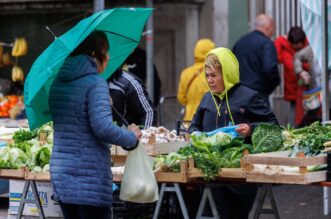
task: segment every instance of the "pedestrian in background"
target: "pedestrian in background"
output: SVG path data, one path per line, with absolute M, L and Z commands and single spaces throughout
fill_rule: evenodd
M 209 39 L 200 39 L 196 44 L 194 51 L 194 64 L 184 69 L 181 74 L 178 88 L 177 97 L 178 101 L 185 107 L 185 112 L 183 120 L 186 121 L 191 121 L 201 100 L 203 95 L 208 91 L 208 87 L 205 79 L 205 75 L 202 73 L 204 61 L 206 54 L 211 50 L 215 48 L 215 44 Z
M 265 97 L 258 92 L 240 83 L 239 76 L 239 65 L 237 59 L 229 49 L 221 47 L 211 50 L 206 57 L 204 72 L 210 91 L 205 94 L 202 99 L 189 129 L 190 133 L 197 131 L 202 132 L 208 132 L 223 127 L 231 125 L 237 125 L 236 131 L 244 138 L 246 143 L 250 143 L 252 134 L 257 124 L 261 122 L 278 124 L 276 117 L 268 105 Z M 226 219 L 231 218 L 236 219 L 248 218 L 249 213 L 253 205 L 258 188 L 256 184 L 237 184 L 233 183 L 230 185 L 222 185 L 218 187 L 212 188 L 212 194 L 215 201 L 221 219 Z
M 105 33 L 100 31 L 94 31 L 77 47 L 65 61 L 51 87 L 49 98 L 50 110 L 54 127 L 54 144 L 50 162 L 51 182 L 54 190 L 53 199 L 58 201 L 65 219 L 88 218 L 110 219 L 110 208 L 112 204 L 112 174 L 110 168 L 111 164 L 109 144 L 121 145 L 124 149 L 131 150 L 137 147 L 141 132 L 136 125 L 130 125 L 127 130 L 119 127 L 113 123 L 108 87 L 106 81 L 98 75 L 106 69 L 109 59 L 108 51 L 109 45 Z
M 274 42 L 277 51 L 278 61 L 279 63 L 283 64 L 284 91 L 283 92 L 284 94 L 283 99 L 289 102 L 289 112 L 288 121 L 291 125 L 296 126 L 300 123 L 304 114 L 303 108 L 296 104 L 297 99 L 298 85 L 298 78 L 294 70 L 294 57 L 296 52 L 308 45 L 305 33 L 301 27 L 291 27 L 287 35 L 277 37 Z M 308 67 L 307 63 L 303 63 L 303 68 L 307 69 Z
M 146 52 L 143 48 L 137 47 L 128 57 L 125 62 L 125 70 L 129 72 L 139 78 L 143 83 L 143 85 L 146 85 L 147 77 L 146 56 Z M 153 68 L 154 82 L 153 86 L 154 90 L 154 99 L 152 100 L 155 107 L 159 106 L 158 105 L 161 94 L 161 89 L 162 85 L 158 72 L 156 65 L 153 62 Z
M 300 122 L 297 126 L 300 127 L 306 126 L 316 121 L 321 121 L 321 104 L 322 106 L 321 97 L 322 73 L 322 69 L 319 67 L 313 51 L 309 44 L 303 48 L 296 53 L 294 57 L 294 65 L 295 73 L 297 76 L 299 90 L 297 98 L 297 104 L 299 104 L 303 107 L 304 111 L 304 115 Z M 308 64 L 309 68 L 304 68 L 304 64 Z M 304 95 L 308 93 L 310 95 Z
M 157 125 L 157 113 L 156 109 L 145 88 L 142 81 L 136 76 L 132 74 L 121 69 L 117 69 L 113 74 L 108 81 L 109 89 L 113 104 L 112 111 L 113 109 L 113 117 L 117 124 L 121 126 L 123 122 L 123 117 L 129 124 L 133 123 L 140 126 L 145 129 Z M 115 109 L 118 112 L 114 112 Z
M 235 44 L 233 48 L 233 52 L 239 61 L 240 75 L 240 82 L 244 85 L 259 92 L 267 99 L 269 96 L 280 83 L 280 78 L 278 70 L 278 65 L 276 49 L 271 39 L 274 33 L 274 22 L 271 16 L 265 14 L 261 14 L 256 17 L 255 26 L 255 30 L 241 37 Z

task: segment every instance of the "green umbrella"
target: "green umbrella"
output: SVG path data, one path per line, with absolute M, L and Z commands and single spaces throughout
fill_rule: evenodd
M 68 55 L 94 30 L 100 30 L 105 32 L 108 38 L 109 44 L 109 50 L 110 60 L 107 69 L 100 75 L 106 79 L 124 62 L 127 57 L 135 48 L 139 43 L 144 26 L 152 11 L 150 8 L 118 8 L 116 9 L 106 10 L 96 13 L 89 17 L 82 20 L 75 26 L 52 43 L 36 60 L 33 64 L 24 85 L 24 96 L 27 116 L 31 130 L 35 129 L 49 121 L 51 121 L 51 117 L 49 109 L 48 99 L 50 87 Z

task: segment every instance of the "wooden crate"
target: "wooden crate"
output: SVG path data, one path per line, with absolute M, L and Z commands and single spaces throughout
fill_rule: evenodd
M 180 161 L 180 172 L 166 172 L 168 171 L 164 168 L 161 168 L 158 170 L 154 172 L 156 177 L 157 182 L 166 182 L 181 183 L 185 183 L 189 181 L 188 178 L 188 162 L 184 160 Z
M 188 175 L 187 177 L 188 166 L 187 161 L 181 161 L 180 164 L 180 172 L 178 173 L 172 172 L 168 172 L 166 168 L 161 168 L 154 172 L 157 182 L 171 182 L 184 183 L 188 182 Z M 120 167 L 114 167 L 112 168 L 113 176 L 113 181 L 116 182 L 121 182 L 123 174 L 123 171 L 116 171 L 120 169 Z M 116 168 L 117 168 L 117 170 L 113 169 Z
M 111 158 L 114 167 L 123 166 L 125 165 L 126 157 L 128 156 L 124 155 L 112 155 Z
M 243 181 L 245 178 L 245 172 L 244 168 L 221 168 L 218 175 L 217 180 L 238 180 Z M 202 178 L 204 177 L 204 173 L 199 169 L 195 167 L 195 164 L 193 159 L 190 159 L 189 162 L 188 177 L 191 178 Z
M 177 141 L 179 142 L 171 142 L 156 144 L 144 144 L 144 146 L 146 150 L 148 155 L 153 156 L 164 154 L 168 154 L 169 153 L 178 151 L 181 148 L 187 145 L 188 143 L 188 141 L 181 142 Z M 111 152 L 112 155 L 116 155 L 120 156 L 127 155 L 128 152 L 123 149 L 122 147 L 114 145 L 112 145 Z
M 114 167 L 110 168 L 112 169 L 113 178 L 113 182 L 121 182 L 123 174 L 124 168 L 123 166 L 117 166 L 119 167 Z
M 293 158 L 289 157 L 290 151 L 283 151 L 279 152 L 276 152 L 244 155 L 243 161 L 246 173 L 246 178 L 247 182 L 256 182 L 275 183 L 298 184 L 308 184 L 317 182 L 326 181 L 326 171 L 308 172 L 307 167 L 309 166 L 325 164 L 327 159 L 326 156 L 310 157 L 305 157 L 303 153 L 298 153 L 296 157 Z M 298 169 L 296 171 L 288 171 L 289 167 Z
M 19 179 L 24 179 L 25 177 L 25 168 L 21 168 L 23 169 L 0 169 L 0 178 L 4 178 Z
M 36 173 L 28 171 L 25 174 L 25 180 L 43 181 L 51 181 L 50 173 Z

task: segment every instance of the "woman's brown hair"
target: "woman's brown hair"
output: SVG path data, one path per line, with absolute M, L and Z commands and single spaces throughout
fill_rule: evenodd
M 96 58 L 100 63 L 104 62 L 107 58 L 107 54 L 109 47 L 109 45 L 107 37 L 105 33 L 101 31 L 93 31 L 70 55 L 70 56 L 83 55 L 88 55 L 93 58 Z

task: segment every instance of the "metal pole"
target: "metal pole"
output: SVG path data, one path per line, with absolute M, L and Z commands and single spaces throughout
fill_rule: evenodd
M 286 18 L 287 16 L 285 30 L 285 34 L 287 33 L 291 26 L 291 19 L 290 21 L 291 15 L 291 10 L 290 12 L 291 7 L 290 9 L 291 3 L 293 1 L 286 1 Z
M 322 78 L 322 97 L 323 101 L 322 108 L 322 121 L 328 121 L 329 119 L 329 87 L 328 58 L 328 2 L 327 0 L 323 0 L 322 2 L 321 0 L 321 6 L 322 34 L 322 62 L 324 75 L 323 73 Z M 323 193 L 324 211 L 324 215 L 328 215 L 329 213 L 329 201 L 328 197 L 329 191 L 328 187 L 323 187 Z
M 96 12 L 106 9 L 105 8 L 104 0 L 94 0 L 94 5 L 93 3 L 94 9 L 93 7 L 95 13 Z
M 270 16 L 274 17 L 273 10 L 274 12 L 273 7 L 273 1 L 271 0 L 266 0 L 265 3 L 265 8 L 266 14 L 270 15 Z
M 279 1 L 275 1 L 275 18 L 274 20 L 276 21 L 274 21 L 276 25 L 276 36 L 279 36 L 280 34 L 280 12 Z
M 285 19 L 289 19 L 284 16 L 286 16 L 285 5 L 285 0 L 281 0 L 280 3 L 280 12 L 281 16 L 280 14 L 281 21 L 280 19 L 280 24 L 279 24 L 281 28 L 280 31 L 281 29 L 281 34 L 284 35 L 282 34 L 286 34 L 285 23 L 286 22 Z
M 322 59 L 323 71 L 324 73 L 322 77 L 322 95 L 323 99 L 322 110 L 322 121 L 327 121 L 330 119 L 329 110 L 330 106 L 329 105 L 329 85 L 328 58 L 329 60 L 328 53 L 328 48 L 329 44 L 328 39 L 328 2 L 327 0 L 323 0 L 322 3 L 323 4 L 321 8 L 322 8 Z
M 146 39 L 146 58 L 147 78 L 147 90 L 149 95 L 152 100 L 154 100 L 154 75 L 153 56 L 153 46 L 154 41 L 153 36 L 153 14 L 152 14 L 149 19 L 147 24 Z M 153 8 L 153 0 L 146 0 L 146 4 L 148 8 Z
M 255 19 L 257 15 L 256 4 L 256 0 L 251 0 L 250 2 L 249 0 L 250 8 L 250 25 L 249 23 L 250 30 L 254 30 L 255 28 Z

